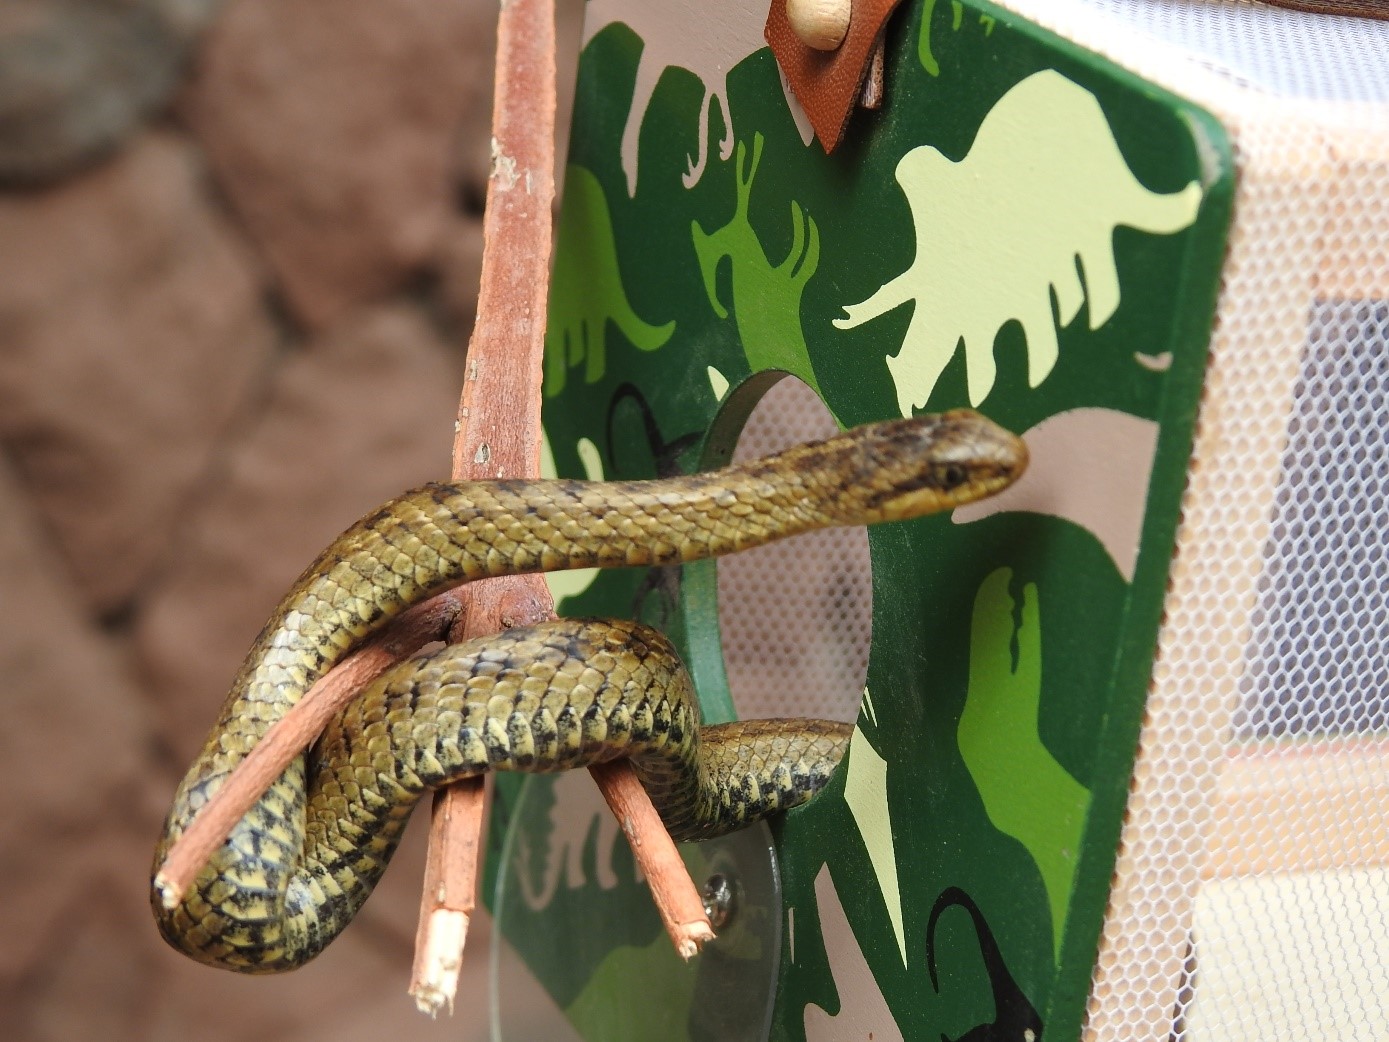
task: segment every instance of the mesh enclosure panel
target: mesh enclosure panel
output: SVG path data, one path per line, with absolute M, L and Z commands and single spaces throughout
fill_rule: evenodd
M 1389 26 L 1364 20 L 1313 16 L 1256 2 L 1209 2 L 1186 0 L 1087 0 L 1077 5 L 1104 14 L 1183 51 L 1190 61 L 1235 84 L 1288 97 L 1338 101 L 1389 101 L 1389 80 L 1380 61 L 1345 59 L 1367 49 L 1389 47 Z
M 1389 520 L 1389 302 L 1319 302 L 1313 310 L 1309 342 L 1297 384 L 1268 543 L 1245 672 L 1240 681 L 1245 700 L 1236 718 L 1236 734 L 1248 738 L 1366 733 L 1389 728 Z
M 1389 23 L 1305 14 L 1251 3 L 1118 0 L 1007 0 L 1003 5 L 1209 109 L 1230 129 L 1239 168 L 1234 220 L 1158 654 L 1088 1010 L 1087 1037 L 1099 1040 L 1365 1040 L 1389 1037 L 1389 566 L 1385 553 L 1389 520 L 1389 70 Z
M 730 691 L 740 718 L 808 716 L 849 722 L 856 719 L 866 680 L 872 628 L 872 581 L 867 531 L 860 527 L 819 531 L 721 560 L 718 565 L 719 624 Z M 809 385 L 788 376 L 773 386 L 756 405 L 737 443 L 734 460 L 754 459 L 798 443 L 831 436 L 839 430 L 832 416 Z

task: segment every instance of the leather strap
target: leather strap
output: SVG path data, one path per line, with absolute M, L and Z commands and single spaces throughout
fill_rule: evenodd
M 901 0 L 853 0 L 849 28 L 841 45 L 832 52 L 818 51 L 801 42 L 791 27 L 786 10 L 786 0 L 772 0 L 765 36 L 795 95 L 805 109 L 815 133 L 826 153 L 831 153 L 841 140 L 870 66 L 875 44 L 887 20 Z

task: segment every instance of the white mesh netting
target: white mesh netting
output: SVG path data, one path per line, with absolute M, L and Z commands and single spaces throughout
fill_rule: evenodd
M 1309 342 L 1296 386 L 1270 535 L 1241 688 L 1245 697 L 1235 722 L 1236 735 L 1251 739 L 1364 734 L 1389 730 L 1389 516 L 1389 302 L 1319 302 L 1313 310 Z
M 866 528 L 824 530 L 727 558 L 718 563 L 718 596 L 722 646 L 730 690 L 740 719 L 794 715 L 848 721 L 856 719 L 866 680 L 871 633 L 872 581 Z M 737 443 L 734 460 L 755 459 L 803 441 L 826 438 L 839 430 L 832 416 L 809 385 L 788 376 L 773 386 L 756 405 Z
M 1209 109 L 1230 129 L 1239 169 L 1235 213 L 1166 612 L 1088 1013 L 1087 1038 L 1098 1040 L 1361 1042 L 1389 1035 L 1389 523 L 1389 23 L 1291 12 L 1248 2 L 1108 0 L 1004 0 L 1004 5 Z

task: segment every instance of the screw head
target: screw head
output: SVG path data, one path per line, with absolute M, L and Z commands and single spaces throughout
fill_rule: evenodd
M 734 882 L 727 874 L 715 873 L 705 881 L 701 893 L 705 913 L 714 929 L 721 930 L 732 918 L 735 911 L 736 899 Z

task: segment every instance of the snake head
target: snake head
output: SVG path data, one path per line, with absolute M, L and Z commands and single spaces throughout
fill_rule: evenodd
M 995 494 L 1012 484 L 1026 469 L 1029 453 L 1023 440 L 973 410 L 965 409 L 873 424 L 851 430 L 842 436 L 857 442 L 860 476 L 842 497 L 848 514 L 842 523 L 857 524 L 906 519 L 948 510 Z

